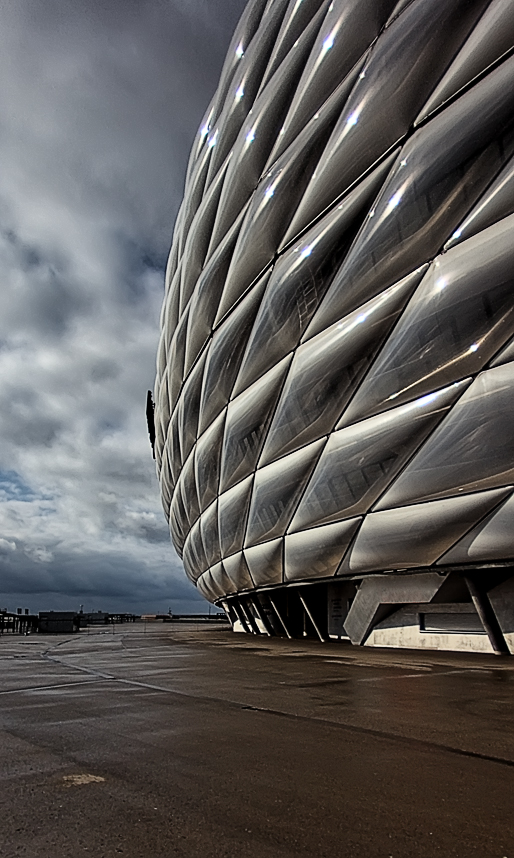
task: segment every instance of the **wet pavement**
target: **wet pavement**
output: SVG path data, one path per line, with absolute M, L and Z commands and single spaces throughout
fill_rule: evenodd
M 451 858 L 514 858 L 514 659 L 458 653 L 364 649 L 343 645 L 248 637 L 210 626 L 133 625 L 69 636 L 2 636 L 0 645 L 0 857 L 69 858 L 76 855 L 184 858 L 312 858 Z

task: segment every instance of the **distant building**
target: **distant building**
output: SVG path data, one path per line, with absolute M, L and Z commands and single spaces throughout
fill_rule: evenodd
M 362 644 L 514 652 L 514 20 L 513 5 L 499 0 L 303 0 L 251 0 L 234 35 L 216 93 L 194 142 L 167 270 L 155 399 L 155 452 L 164 508 L 187 574 L 207 599 L 226 608 L 236 628 L 256 633 L 339 638 Z
M 71 633 L 78 632 L 80 627 L 80 618 L 78 612 L 52 611 L 46 612 L 39 612 L 39 632 L 46 633 L 62 633 L 66 634 Z
M 111 622 L 111 616 L 109 613 L 101 611 L 94 612 L 81 613 L 81 625 L 85 626 L 98 625 L 103 625 L 107 624 Z

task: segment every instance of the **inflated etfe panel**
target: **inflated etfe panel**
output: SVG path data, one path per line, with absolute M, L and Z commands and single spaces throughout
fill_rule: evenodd
M 163 503 L 174 543 L 191 578 L 209 600 L 267 584 L 514 557 L 514 212 L 514 4 L 509 0 L 255 0 L 248 5 L 232 41 L 217 91 L 194 142 L 168 264 L 156 385 L 156 451 Z

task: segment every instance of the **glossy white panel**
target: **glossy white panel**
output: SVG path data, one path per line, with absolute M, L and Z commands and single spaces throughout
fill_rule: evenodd
M 514 147 L 512 123 L 514 111 L 514 56 L 416 133 L 404 145 L 374 206 L 334 280 L 310 326 L 310 333 L 317 333 L 393 282 L 435 256 L 512 154 Z
M 309 25 L 291 49 L 271 79 L 258 96 L 242 127 L 234 144 L 221 197 L 219 201 L 219 209 L 212 237 L 212 245 L 216 246 L 221 236 L 225 235 L 239 213 L 248 201 L 259 181 L 290 102 L 294 87 L 321 22 L 321 11 Z
M 207 426 L 226 405 L 232 394 L 235 380 L 240 368 L 247 340 L 251 332 L 269 276 L 268 274 L 255 284 L 232 312 L 215 330 L 207 361 L 202 392 L 200 422 L 201 429 Z
M 236 393 L 245 388 L 296 346 L 326 291 L 370 207 L 388 168 L 387 164 L 377 169 L 339 204 L 304 235 L 302 239 L 280 257 L 271 276 L 250 337 L 236 387 Z
M 330 436 L 290 526 L 290 530 L 295 531 L 320 523 L 338 520 L 366 512 L 408 460 L 414 451 L 443 417 L 466 385 L 461 383 L 421 399 L 335 432 Z
M 264 441 L 266 432 L 290 362 L 290 358 L 286 358 L 233 400 L 228 407 L 222 457 L 221 476 L 221 487 L 223 491 L 254 470 Z
M 283 568 L 282 558 L 283 554 L 283 539 L 279 538 L 244 550 L 244 554 L 250 572 L 256 586 L 260 586 L 268 584 L 277 584 L 282 582 Z
M 484 194 L 468 216 L 453 234 L 445 246 L 445 250 L 457 243 L 465 240 L 511 214 L 514 212 L 514 158 L 511 158 Z
M 385 508 L 424 499 L 434 498 L 510 484 L 514 481 L 514 462 L 512 452 L 514 448 L 514 363 L 509 363 L 480 374 L 381 500 L 380 507 Z
M 316 171 L 295 214 L 294 224 L 299 230 L 307 225 L 314 214 L 319 214 L 355 181 L 391 147 L 405 136 L 427 97 L 475 22 L 487 1 L 470 3 L 466 0 L 454 0 L 450 3 L 439 0 L 425 0 L 411 4 L 382 34 L 375 44 L 336 125 Z
M 424 503 L 370 514 L 365 518 L 351 552 L 349 563 L 350 569 L 355 572 L 373 571 L 382 569 L 395 570 L 431 565 L 453 544 L 505 497 L 505 491 L 500 489 Z
M 245 541 L 245 545 L 252 545 L 283 534 L 286 530 L 302 491 L 312 471 L 325 442 L 324 439 L 307 446 L 265 467 L 261 467 L 256 471 Z
M 222 557 L 240 551 L 242 547 L 254 475 L 250 475 L 232 488 L 220 495 L 218 501 L 219 535 Z
M 506 52 L 514 46 L 514 6 L 510 0 L 493 0 L 480 19 L 424 107 L 416 121 L 418 123 Z
M 217 418 L 198 440 L 195 453 L 195 477 L 199 501 L 200 509 L 205 509 L 218 494 L 221 451 L 226 411 L 220 414 Z
M 285 580 L 298 580 L 328 577 L 334 575 L 345 552 L 361 520 L 359 518 L 322 526 L 285 536 Z
M 277 152 L 283 151 L 292 141 L 344 78 L 361 59 L 376 37 L 394 3 L 390 0 L 379 2 L 375 0 L 335 0 L 330 3 L 328 11 L 294 96 L 283 130 L 279 138 Z
M 252 589 L 254 585 L 250 575 L 246 561 L 242 552 L 223 557 L 223 566 L 227 575 L 232 583 L 233 587 L 237 591 Z
M 421 395 L 460 378 L 476 374 L 514 333 L 514 214 L 437 258 L 418 288 L 399 322 L 345 414 L 345 421 L 350 422 Z
M 331 327 L 298 348 L 280 398 L 262 455 L 262 464 L 267 463 L 278 457 L 332 431 L 337 420 L 374 358 L 385 337 L 422 276 L 423 269 L 409 276 Z

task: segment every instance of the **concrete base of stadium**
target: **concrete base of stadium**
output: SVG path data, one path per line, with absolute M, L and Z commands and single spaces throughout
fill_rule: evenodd
M 235 635 L 227 628 L 146 624 L 83 631 L 73 636 L 0 636 L 0 854 L 5 858 L 76 858 L 77 854 L 100 858 L 332 858 L 514 858 L 514 718 L 512 700 L 514 661 L 489 655 L 354 648 L 337 643 Z
M 271 636 L 285 636 L 291 639 L 315 637 L 321 641 L 345 640 L 357 645 L 414 648 L 491 653 L 502 655 L 514 654 L 514 568 L 503 565 L 445 570 L 419 570 L 354 577 L 332 578 L 328 581 L 292 582 L 286 585 L 260 588 L 254 591 L 229 597 L 219 602 L 231 620 L 233 630 Z

